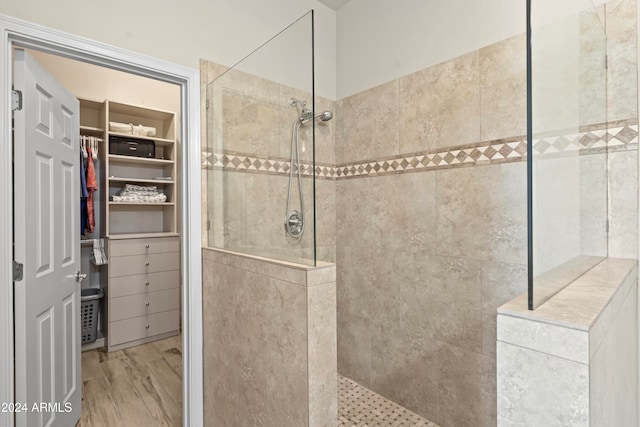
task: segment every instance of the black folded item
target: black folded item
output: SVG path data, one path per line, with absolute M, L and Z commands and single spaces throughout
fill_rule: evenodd
M 151 141 L 134 138 L 123 137 L 119 136 L 109 136 L 109 154 L 132 156 L 150 158 L 155 158 L 155 143 Z

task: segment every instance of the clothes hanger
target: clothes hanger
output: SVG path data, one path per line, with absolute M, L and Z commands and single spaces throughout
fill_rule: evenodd
M 86 138 L 85 136 L 81 136 L 81 141 L 80 139 L 81 145 L 81 149 L 83 157 L 83 158 L 87 159 L 88 155 L 86 148 Z

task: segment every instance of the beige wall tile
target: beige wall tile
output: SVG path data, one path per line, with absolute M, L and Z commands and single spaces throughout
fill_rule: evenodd
M 266 277 L 207 261 L 204 264 L 203 289 L 204 307 L 207 311 L 204 320 L 204 328 L 209 332 L 204 340 L 205 366 L 205 378 L 212 380 L 207 383 L 205 396 L 220 398 L 221 390 L 235 393 L 234 401 L 224 399 L 222 403 L 216 403 L 220 415 L 229 416 L 231 411 L 232 418 L 242 423 L 238 417 L 260 418 L 264 400 L 267 391 L 266 336 L 264 321 L 266 306 Z M 244 412 L 236 410 L 249 404 L 250 410 Z M 224 366 L 226 370 L 220 371 L 218 365 Z M 229 310 L 231 303 L 234 308 Z M 219 416 L 214 412 L 213 417 Z
M 618 311 L 608 333 L 591 359 L 590 374 L 590 422 L 594 425 L 637 425 L 638 421 L 637 356 L 638 321 L 637 302 L 638 294 L 636 285 L 637 277 Z
M 333 116 L 332 120 L 325 122 L 320 120 L 316 120 L 315 135 L 315 155 L 316 163 L 336 164 L 335 148 L 337 115 L 335 101 L 316 96 L 316 103 L 315 108 L 316 114 L 324 111 L 328 111 L 332 112 Z
M 207 69 L 207 82 L 212 82 L 226 72 L 229 68 L 229 67 L 222 65 L 216 63 L 211 61 L 206 61 L 208 66 Z
M 609 234 L 609 257 L 638 258 L 638 252 L 638 155 L 637 151 L 628 151 L 608 154 L 609 172 L 610 225 Z
M 372 180 L 377 178 L 359 178 L 361 179 L 343 180 L 336 181 L 336 211 L 341 213 L 336 219 L 337 238 L 337 242 L 344 242 L 350 246 L 361 247 L 366 247 L 372 244 L 371 222 L 370 220 L 373 210 L 372 202 L 377 197 L 373 189 L 373 184 Z
M 313 244 L 312 183 L 308 178 L 304 180 L 303 192 L 305 200 L 305 210 L 306 220 L 305 231 L 302 238 L 298 240 L 287 237 L 284 230 L 283 220 L 286 209 L 288 182 L 288 177 L 271 175 L 246 174 L 247 186 L 247 246 L 249 250 L 275 257 L 305 258 L 304 248 L 311 249 Z M 297 183 L 293 182 L 292 191 L 292 201 L 291 208 L 299 209 Z M 327 221 L 332 220 L 329 215 Z
M 306 281 L 307 287 L 310 287 L 330 283 L 336 283 L 336 265 L 319 265 L 318 267 L 307 269 Z
M 489 356 L 494 356 L 496 351 L 496 318 L 497 308 L 518 296 L 527 292 L 528 278 L 528 270 L 526 265 L 522 264 L 511 264 L 492 262 L 483 262 L 482 267 L 482 354 Z
M 461 258 L 440 257 L 421 252 L 415 254 L 385 251 L 375 251 L 373 258 L 377 262 L 369 267 L 373 272 L 370 302 L 371 324 L 376 327 L 375 331 L 384 334 L 389 334 L 400 329 L 412 335 L 437 340 L 479 352 L 481 347 L 481 264 L 477 261 Z
M 580 219 L 579 223 L 580 255 L 607 256 L 607 238 L 606 224 L 608 212 L 608 192 L 607 153 L 580 156 L 578 181 L 579 189 L 571 188 L 566 189 L 574 194 L 579 194 Z
M 378 253 L 370 248 L 362 248 L 345 245 L 338 246 L 337 269 L 337 286 L 338 312 L 339 316 L 357 316 L 368 319 L 373 314 L 370 307 L 373 296 L 374 282 L 380 270 L 379 266 L 384 264 L 371 262 Z
M 314 426 L 333 426 L 337 420 L 336 292 L 335 281 L 308 287 L 249 271 L 256 264 L 263 264 L 259 272 L 271 273 L 275 263 L 206 250 L 203 260 L 204 358 L 205 400 L 207 421 L 216 426 L 221 425 L 237 426 L 254 425 L 299 427 L 309 425 L 310 414 Z M 297 272 L 302 270 L 290 267 Z
M 247 174 L 237 173 L 228 173 L 218 170 L 208 169 L 207 173 L 208 177 L 208 213 L 211 226 L 209 233 L 211 238 L 208 246 L 235 249 L 245 248 L 247 244 Z
M 526 38 L 523 34 L 489 46 L 479 51 L 480 80 L 480 95 L 481 103 L 480 112 L 481 126 L 480 141 L 486 141 L 522 135 L 527 133 L 526 123 Z
M 405 153 L 461 145 L 479 141 L 480 137 L 480 111 L 479 56 L 477 51 L 460 57 L 409 75 L 400 79 L 400 152 Z M 387 151 L 387 155 L 396 153 Z
M 527 250 L 526 181 L 526 164 L 520 162 L 478 167 L 443 170 L 437 172 L 438 186 L 438 254 L 453 256 L 464 256 L 476 259 L 521 263 L 525 263 Z
M 316 255 L 318 261 L 328 262 L 332 263 L 336 263 L 336 245 L 326 246 L 318 245 L 316 249 L 317 251 Z
M 337 359 L 336 282 L 309 287 L 307 296 L 308 318 L 308 377 L 309 399 L 309 427 L 331 427 L 337 425 L 338 417 L 337 382 Z
M 511 425 L 520 423 L 525 413 L 528 421 L 533 425 L 573 425 L 588 426 L 588 391 L 589 379 L 588 366 L 579 363 L 499 342 L 497 352 L 499 370 L 497 381 L 497 388 L 500 399 L 498 403 L 498 421 L 500 425 Z M 571 415 L 567 417 L 564 408 L 572 407 Z M 543 412 L 538 409 L 547 408 Z M 519 381 L 512 380 L 517 377 Z
M 365 247 L 377 247 L 389 250 L 414 251 L 426 251 L 435 254 L 435 241 L 433 237 L 436 221 L 436 173 L 415 173 L 360 179 L 338 181 L 336 185 L 336 212 L 341 212 L 336 217 L 337 237 L 338 241 L 346 241 L 350 246 Z
M 206 403 L 204 406 L 204 413 L 205 425 L 209 427 L 216 427 L 218 426 L 231 427 L 237 426 L 236 421 L 237 414 L 240 409 L 236 397 L 239 393 L 239 389 L 236 375 L 230 375 L 230 370 L 223 362 L 217 359 L 210 354 L 205 353 L 204 378 L 204 399 Z
M 449 345 L 443 345 L 438 364 L 440 368 L 440 379 L 438 393 L 438 399 L 439 405 L 437 423 L 442 427 L 457 427 L 496 426 L 496 391 L 495 359 Z
M 337 324 L 338 372 L 342 375 L 350 379 L 368 387 L 371 385 L 370 375 L 371 347 L 371 331 L 369 321 L 365 318 L 355 315 L 346 314 L 342 312 L 338 311 Z
M 322 246 L 336 246 L 336 185 L 335 181 L 316 179 L 316 196 L 315 200 L 316 210 L 316 233 L 317 245 Z M 313 195 L 309 192 L 308 197 L 311 203 L 313 202 Z M 311 204 L 309 213 L 313 207 Z
M 305 288 L 271 278 L 268 285 L 267 315 L 264 320 L 267 325 L 267 341 L 266 345 L 267 367 L 269 425 L 303 426 L 307 424 L 307 342 L 306 315 L 307 307 Z
M 580 124 L 579 117 L 580 101 L 580 56 L 578 51 L 580 32 L 580 20 L 577 15 L 560 19 L 546 25 L 537 22 L 533 22 L 534 29 L 532 35 L 532 53 L 536 66 L 532 78 L 532 98 L 537 101 L 533 103 L 533 123 L 534 135 L 544 132 L 566 129 L 577 129 Z
M 265 156 L 278 156 L 280 152 L 280 130 L 278 123 L 281 108 L 279 104 L 264 99 L 258 98 L 253 93 L 243 93 L 228 89 L 223 89 L 222 107 L 223 111 L 223 133 L 224 149 L 229 151 L 254 154 Z M 278 86 L 271 89 L 278 93 Z
M 277 128 L 280 134 L 279 138 L 280 142 L 280 146 L 278 155 L 283 158 L 289 159 L 291 155 L 291 148 L 293 124 L 298 120 L 300 110 L 296 107 L 291 105 L 291 99 L 293 98 L 306 103 L 307 108 L 312 109 L 311 90 L 305 91 L 284 85 L 279 85 L 279 120 L 277 125 L 273 124 L 274 128 Z M 311 146 L 312 136 L 310 123 L 301 127 L 299 131 L 299 140 L 301 148 L 303 143 L 306 149 L 305 152 L 300 152 L 301 159 L 308 160 L 311 158 Z
M 609 57 L 607 79 L 607 95 L 608 99 L 607 108 L 608 120 L 616 120 L 637 117 L 637 71 L 636 4 L 636 0 L 617 0 L 606 3 L 606 10 L 607 46 Z
M 399 104 L 398 81 L 395 80 L 343 99 L 343 140 L 341 144 L 341 162 L 347 162 L 399 154 L 398 127 L 399 120 L 398 113 Z
M 579 125 L 588 125 L 598 123 L 605 123 L 607 119 L 607 74 L 606 65 L 607 43 L 604 25 L 604 5 L 594 9 L 589 9 L 581 13 L 579 19 L 579 39 L 578 43 L 579 65 L 579 95 L 578 99 Z
M 349 160 L 345 160 L 345 149 L 349 149 L 350 145 L 345 141 L 344 126 L 345 122 L 344 109 L 344 99 L 335 101 L 335 113 L 334 117 L 335 125 L 335 163 L 338 165 L 343 164 Z
M 411 331 L 389 328 L 383 329 L 379 326 L 375 326 L 372 333 L 371 378 L 371 389 L 410 410 L 430 420 L 436 420 L 438 406 L 439 356 L 441 344 L 437 341 L 428 339 L 420 335 L 416 335 Z
M 371 224 L 369 228 L 370 235 L 367 239 L 372 246 L 388 250 L 411 251 L 423 251 L 435 254 L 436 244 L 433 234 L 436 227 L 436 172 L 428 172 L 385 176 L 372 179 L 370 183 L 373 196 L 369 202 L 371 210 L 370 217 Z

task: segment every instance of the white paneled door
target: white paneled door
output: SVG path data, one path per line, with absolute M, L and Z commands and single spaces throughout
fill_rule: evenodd
M 15 398 L 16 426 L 49 426 L 64 427 L 75 426 L 81 414 L 80 325 L 80 275 L 79 102 L 24 50 L 16 49 L 14 53 L 14 89 L 22 93 L 22 107 L 14 112 L 14 225 L 15 261 L 25 264 L 23 278 L 15 281 Z

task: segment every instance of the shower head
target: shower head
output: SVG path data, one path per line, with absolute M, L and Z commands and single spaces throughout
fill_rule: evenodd
M 320 118 L 319 119 L 324 122 L 330 121 L 333 117 L 333 113 L 330 111 L 323 111 L 323 112 L 316 114 L 314 118 L 316 119 Z M 310 116 L 301 120 L 301 124 L 303 124 L 303 125 L 311 120 Z
M 324 111 L 315 116 L 318 117 L 322 120 L 321 121 L 327 122 L 325 121 L 330 121 L 333 117 L 333 115 L 331 111 Z

